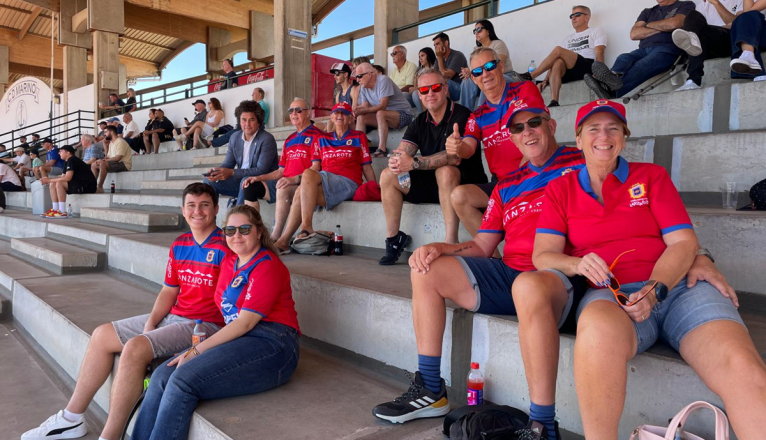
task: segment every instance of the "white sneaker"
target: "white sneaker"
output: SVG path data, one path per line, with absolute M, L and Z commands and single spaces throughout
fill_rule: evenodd
M 21 440 L 44 440 L 73 439 L 82 437 L 87 434 L 87 427 L 83 416 L 78 422 L 70 422 L 63 417 L 63 410 L 49 418 L 38 427 L 26 432 L 21 436 Z
M 737 73 L 744 74 L 752 75 L 756 75 L 762 72 L 762 69 L 760 65 L 755 59 L 754 57 L 748 57 L 742 56 L 732 60 L 730 63 L 731 70 Z
M 696 33 L 683 30 L 684 29 L 675 29 L 672 34 L 672 39 L 675 45 L 686 52 L 689 56 L 698 56 L 702 54 L 702 49 L 700 41 Z
M 5 208 L 0 207 L 0 214 L 3 213 L 4 213 L 5 209 Z
M 766 75 L 761 75 L 763 76 L 759 76 L 755 78 L 754 77 L 754 82 L 766 81 Z
M 695 90 L 700 88 L 693 80 L 689 79 L 687 79 L 687 81 L 680 87 L 676 89 L 676 91 Z

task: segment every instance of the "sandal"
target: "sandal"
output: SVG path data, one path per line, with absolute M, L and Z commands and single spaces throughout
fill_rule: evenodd
M 306 230 L 303 230 L 299 232 L 299 233 L 293 241 L 293 244 L 297 244 L 307 240 L 315 235 L 314 233 L 310 233 Z M 305 235 L 302 238 L 301 235 Z
M 277 247 L 278 252 L 280 256 L 289 254 L 292 252 L 290 248 L 284 249 Z
M 373 159 L 374 158 L 388 157 L 388 152 L 386 151 L 382 151 L 379 149 L 377 149 L 372 155 Z

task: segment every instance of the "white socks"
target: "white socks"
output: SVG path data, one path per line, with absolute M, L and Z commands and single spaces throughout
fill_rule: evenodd
M 67 420 L 71 422 L 76 422 L 80 420 L 83 416 L 85 414 L 78 414 L 70 412 L 64 408 L 63 413 L 63 417 Z
M 53 209 L 57 210 L 61 212 L 66 212 L 66 203 L 64 202 L 56 202 L 58 203 L 53 203 Z

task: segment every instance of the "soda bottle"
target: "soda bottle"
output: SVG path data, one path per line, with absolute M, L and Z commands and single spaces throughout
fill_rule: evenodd
M 111 181 L 110 191 L 113 195 L 115 192 L 115 184 L 114 180 Z
M 336 225 L 335 233 L 333 239 L 334 243 L 333 252 L 334 255 L 343 255 L 343 234 L 340 225 Z
M 195 326 L 193 330 L 192 340 L 192 344 L 195 346 L 200 343 L 204 341 L 207 337 L 205 332 L 202 328 L 203 321 L 197 318 Z
M 67 211 L 67 216 L 70 217 L 73 215 L 72 207 L 71 204 L 68 204 Z
M 537 68 L 534 60 L 531 60 L 531 62 L 529 65 L 528 69 L 528 73 L 532 74 L 536 69 Z
M 468 405 L 483 405 L 483 400 L 484 378 L 482 373 L 479 369 L 479 363 L 475 362 L 471 362 L 471 368 L 467 380 L 467 395 Z

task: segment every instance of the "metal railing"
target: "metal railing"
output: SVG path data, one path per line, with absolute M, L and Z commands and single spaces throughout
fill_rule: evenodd
M 70 140 L 75 139 L 79 141 L 80 135 L 88 133 L 92 133 L 94 128 L 94 121 L 95 111 L 78 110 L 73 112 L 26 126 L 20 129 L 15 129 L 4 133 L 0 133 L 0 143 L 6 144 L 10 142 L 11 148 L 7 151 L 12 152 L 14 148 L 21 145 L 19 141 L 21 136 L 25 136 L 29 137 L 30 135 L 24 133 L 33 133 L 39 131 L 43 138 L 50 138 L 55 141 L 60 145 L 68 144 Z M 31 146 L 31 141 L 27 143 Z M 6 138 L 10 135 L 10 139 Z

